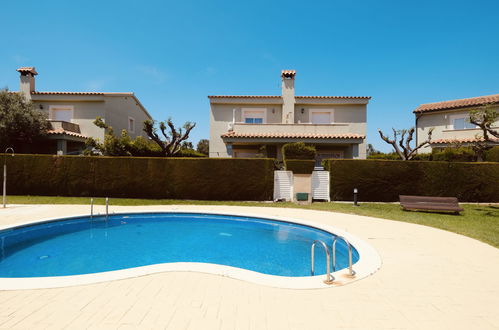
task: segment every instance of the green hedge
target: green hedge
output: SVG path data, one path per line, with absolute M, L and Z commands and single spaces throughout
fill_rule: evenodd
M 314 146 L 309 146 L 302 142 L 295 142 L 293 143 L 288 143 L 283 145 L 282 150 L 283 160 L 289 159 L 315 159 L 316 155 L 316 150 Z
M 485 156 L 486 161 L 493 162 L 499 162 L 499 146 L 496 146 L 486 151 Z
M 461 202 L 499 202 L 499 163 L 470 163 L 423 161 L 358 160 L 327 160 L 324 167 L 331 172 L 331 200 L 352 200 L 354 187 L 359 189 L 359 200 L 366 201 L 394 202 L 399 200 L 399 195 L 451 196 L 457 197 Z
M 441 149 L 435 149 L 430 153 L 418 153 L 413 160 L 443 161 L 460 162 L 476 162 L 478 157 L 471 147 L 449 147 Z M 393 152 L 391 153 L 379 153 L 368 155 L 366 159 L 387 160 L 401 160 L 399 155 Z M 484 160 L 490 162 L 499 162 L 499 145 L 486 151 L 484 156 Z
M 8 175 L 8 194 L 17 195 L 78 196 L 171 199 L 226 200 L 271 200 L 273 193 L 273 179 L 274 159 L 268 159 L 161 158 L 115 157 L 54 156 L 50 155 L 16 155 L 15 157 L 0 155 L 1 163 L 7 157 Z
M 285 161 L 286 170 L 291 171 L 296 174 L 310 174 L 313 172 L 315 165 L 315 160 L 305 160 L 289 159 Z

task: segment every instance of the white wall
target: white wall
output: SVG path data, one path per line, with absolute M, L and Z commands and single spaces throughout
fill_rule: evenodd
M 456 109 L 458 110 L 431 112 L 429 113 L 423 113 L 419 119 L 417 119 L 417 145 L 427 139 L 429 130 L 433 127 L 432 140 L 445 139 L 451 139 L 472 138 L 477 135 L 482 136 L 482 131 L 479 129 L 468 129 L 454 130 L 452 120 L 453 116 L 458 115 L 469 116 L 469 109 Z M 420 152 L 423 153 L 431 152 L 431 146 L 427 146 L 422 148 Z M 496 122 L 495 127 L 499 126 L 499 122 Z M 499 110 L 499 106 L 494 109 Z

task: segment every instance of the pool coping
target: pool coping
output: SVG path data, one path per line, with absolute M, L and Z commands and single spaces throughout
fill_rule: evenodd
M 120 215 L 146 213 L 194 213 L 216 215 L 236 216 L 262 218 L 303 225 L 322 230 L 347 239 L 357 251 L 360 259 L 353 265 L 355 276 L 350 276 L 347 268 L 331 273 L 335 280 L 330 284 L 324 283 L 325 275 L 298 277 L 290 277 L 265 274 L 245 269 L 211 263 L 181 262 L 157 264 L 112 271 L 78 275 L 46 277 L 16 278 L 0 278 L 0 290 L 14 290 L 55 288 L 84 285 L 133 278 L 163 272 L 197 272 L 218 275 L 271 287 L 287 289 L 315 289 L 336 287 L 351 283 L 374 274 L 382 265 L 381 257 L 378 253 L 370 244 L 346 231 L 333 226 L 302 219 L 245 212 L 199 211 L 177 209 L 173 210 L 156 210 L 152 209 L 145 211 L 130 211 L 113 213 L 109 215 Z M 25 226 L 55 221 L 68 220 L 83 217 L 88 217 L 89 213 L 73 215 L 68 217 L 55 217 L 25 221 L 11 225 L 0 226 L 0 230 L 12 229 Z

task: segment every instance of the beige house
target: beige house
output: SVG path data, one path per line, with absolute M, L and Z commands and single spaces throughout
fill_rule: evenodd
M 64 154 L 77 154 L 81 152 L 87 137 L 91 137 L 104 141 L 104 130 L 95 126 L 93 122 L 97 116 L 102 117 L 105 122 L 113 128 L 115 133 L 119 134 L 123 129 L 127 130 L 131 137 L 146 136 L 142 129 L 142 121 L 153 118 L 151 116 L 133 93 L 81 92 L 44 92 L 35 90 L 35 77 L 37 73 L 34 67 L 22 67 L 16 70 L 20 73 L 20 93 L 33 102 L 35 107 L 47 113 L 52 128 L 48 132 L 48 141 L 42 142 L 36 147 L 38 152 Z
M 469 122 L 469 111 L 484 106 L 488 105 L 499 112 L 499 94 L 462 99 L 433 103 L 423 104 L 416 108 L 413 112 L 416 118 L 416 140 L 418 144 L 427 139 L 429 130 L 434 127 L 431 144 L 421 149 L 421 152 L 431 152 L 432 148 L 442 148 L 456 145 L 467 146 L 478 138 L 482 137 L 482 131 L 474 125 Z M 496 122 L 495 127 L 499 127 L 499 122 Z
M 316 96 L 295 96 L 295 80 L 296 72 L 292 70 L 285 70 L 281 72 L 282 84 L 282 94 L 274 96 L 246 96 L 224 95 L 208 96 L 210 101 L 210 142 L 209 151 L 210 157 L 254 157 L 262 153 L 266 156 L 281 158 L 281 148 L 283 144 L 291 142 L 303 142 L 316 146 L 318 153 L 318 161 L 324 158 L 345 158 L 366 159 L 366 111 L 370 97 Z

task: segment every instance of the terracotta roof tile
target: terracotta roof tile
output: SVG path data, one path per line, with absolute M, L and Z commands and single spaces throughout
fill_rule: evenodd
M 281 98 L 281 96 L 271 95 L 209 95 L 208 98 Z
M 34 74 L 32 75 L 36 75 L 38 74 L 35 69 L 35 67 L 21 67 L 16 70 L 17 71 L 21 73 L 23 73 L 28 72 Z
M 296 99 L 371 99 L 371 97 L 369 96 L 295 96 Z
M 477 139 L 476 137 L 469 137 L 467 138 L 457 138 L 443 139 L 439 139 L 433 140 L 432 139 L 431 144 L 439 144 L 458 143 L 469 143 L 479 141 L 484 141 L 483 137 Z M 499 139 L 496 139 L 492 137 L 493 142 L 498 143 L 499 143 Z
M 221 135 L 222 138 L 281 138 L 285 139 L 290 138 L 315 139 L 362 139 L 366 137 L 358 134 L 349 133 L 345 134 L 311 134 L 289 133 L 239 133 L 232 131 L 230 131 Z
M 371 99 L 371 97 L 369 96 L 295 96 L 296 99 Z M 281 98 L 281 96 L 271 95 L 209 95 L 208 98 Z
M 31 93 L 31 94 L 36 95 L 122 95 L 126 96 L 129 95 L 133 95 L 133 93 L 129 92 L 120 93 L 112 92 L 68 92 L 48 91 L 36 91 Z
M 493 95 L 489 95 L 477 97 L 461 99 L 440 102 L 423 104 L 417 107 L 413 112 L 416 113 L 420 113 L 430 111 L 434 111 L 452 109 L 466 107 L 476 106 L 497 103 L 499 103 L 499 94 L 495 94 Z
M 47 133 L 49 135 L 67 135 L 75 137 L 86 138 L 87 138 L 87 136 L 74 132 L 65 130 L 63 129 L 57 129 L 53 130 L 48 130 Z

